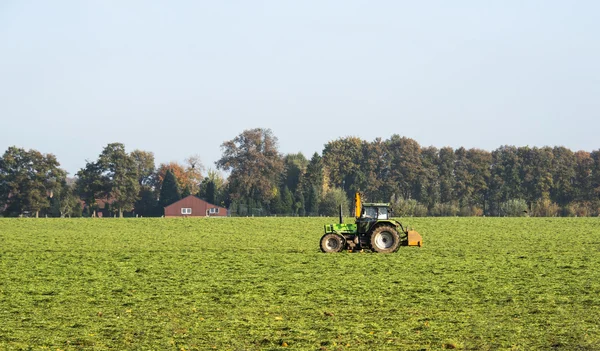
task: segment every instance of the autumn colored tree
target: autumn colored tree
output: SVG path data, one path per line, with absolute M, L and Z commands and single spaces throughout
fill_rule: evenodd
M 202 163 L 199 155 L 193 155 L 186 158 L 184 162 L 185 166 L 184 172 L 186 181 L 182 185 L 181 183 L 182 188 L 188 188 L 191 194 L 195 194 L 199 191 L 199 187 L 203 179 L 204 166 Z
M 187 189 L 187 192 L 191 194 L 197 194 L 200 189 L 200 185 L 202 181 L 202 166 L 196 158 L 187 158 L 186 163 L 186 166 L 174 161 L 167 163 L 160 164 L 156 172 L 156 181 L 155 185 L 156 189 L 160 189 L 166 174 L 167 170 L 171 171 L 176 180 L 178 187 L 182 190 Z

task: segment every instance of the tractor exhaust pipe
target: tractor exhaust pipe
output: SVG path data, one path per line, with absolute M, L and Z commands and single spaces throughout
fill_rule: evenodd
M 342 204 L 340 204 L 339 211 L 339 223 L 342 224 L 343 224 L 342 208 Z

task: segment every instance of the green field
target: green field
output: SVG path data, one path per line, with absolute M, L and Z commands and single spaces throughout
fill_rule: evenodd
M 423 236 L 425 247 L 401 247 L 396 254 L 349 253 L 323 254 L 318 250 L 324 224 L 335 220 L 324 218 L 216 218 L 204 219 L 0 219 L 0 350 L 400 350 L 459 349 L 482 350 L 600 350 L 600 218 L 410 218 L 401 221 L 415 227 Z

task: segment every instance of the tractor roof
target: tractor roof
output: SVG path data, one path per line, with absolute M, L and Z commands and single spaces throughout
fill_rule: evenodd
M 388 203 L 363 203 L 362 206 L 365 207 L 390 207 L 390 204 Z

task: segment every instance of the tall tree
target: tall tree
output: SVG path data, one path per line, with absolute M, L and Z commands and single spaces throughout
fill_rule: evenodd
M 595 201 L 600 202 L 600 149 L 591 152 L 590 156 L 593 161 L 591 177 L 591 183 L 592 195 Z
M 151 186 L 154 180 L 155 172 L 155 164 L 154 153 L 140 150 L 133 150 L 130 154 L 134 164 L 135 170 L 136 168 L 138 182 L 140 186 Z
M 288 187 L 292 193 L 296 192 L 299 185 L 308 165 L 308 161 L 305 156 L 301 153 L 294 154 L 288 154 L 284 156 L 284 168 L 283 181 L 284 185 Z
M 216 186 L 214 181 L 209 179 L 208 180 L 206 187 L 206 201 L 212 204 L 216 204 L 217 203 L 217 199 Z
M 161 210 L 165 207 L 181 199 L 180 191 L 177 182 L 173 173 L 169 170 L 167 170 L 163 181 L 161 185 L 159 199 L 158 203 Z
M 530 209 L 533 203 L 539 200 L 550 200 L 550 191 L 553 185 L 553 179 L 551 171 L 552 167 L 553 152 L 551 148 L 547 147 L 540 148 L 520 147 L 518 151 L 521 162 L 520 173 L 519 177 L 522 181 L 523 197 L 527 202 Z
M 421 151 L 421 162 L 422 168 L 421 168 L 419 193 L 417 199 L 420 202 L 425 205 L 428 209 L 432 209 L 434 205 L 440 201 L 440 188 L 439 171 L 437 166 L 438 162 L 438 149 L 434 147 L 424 147 Z
M 118 209 L 119 217 L 123 217 L 123 212 L 133 210 L 135 204 L 139 197 L 140 185 L 135 161 L 130 155 L 126 153 L 124 145 L 120 143 L 112 143 L 107 145 L 99 156 L 98 163 L 102 169 L 104 174 L 109 180 L 109 196 L 112 201 L 111 207 Z
M 8 148 L 0 159 L 0 205 L 5 205 L 5 215 L 19 215 L 27 211 L 33 212 L 37 218 L 41 210 L 49 208 L 50 204 L 50 195 L 59 189 L 66 176 L 66 172 L 59 168 L 60 165 L 53 154 L 43 154 L 36 150 L 27 150 L 13 146 Z
M 223 197 L 223 192 L 225 185 L 225 181 L 223 177 L 219 172 L 215 170 L 210 169 L 207 171 L 207 175 L 201 183 L 197 196 L 205 200 L 210 203 L 214 204 L 225 205 Z
M 199 187 L 203 178 L 204 166 L 202 163 L 199 155 L 192 155 L 185 159 L 185 175 L 187 180 L 187 184 L 181 186 L 183 189 L 188 188 L 190 193 L 196 194 L 199 190 Z
M 324 174 L 322 157 L 317 153 L 315 152 L 307 165 L 305 174 L 302 183 L 304 196 L 307 198 L 305 206 L 306 213 L 309 215 L 318 215 L 318 202 L 323 192 Z
M 61 182 L 61 185 L 57 192 L 53 192 L 52 200 L 56 203 L 58 212 L 53 215 L 63 218 L 66 217 L 80 217 L 81 215 L 82 206 L 76 190 L 76 185 L 72 182 L 70 183 L 66 181 Z
M 102 167 L 96 162 L 91 162 L 87 161 L 85 167 L 81 169 L 77 172 L 77 178 L 75 188 L 77 193 L 87 206 L 87 210 L 91 212 L 90 214 L 92 217 L 96 217 L 97 205 L 97 199 L 108 199 L 109 194 L 109 190 L 108 186 L 109 182 L 107 176 L 103 174 Z
M 522 181 L 520 176 L 521 160 L 519 157 L 519 153 L 517 148 L 513 146 L 502 146 L 492 152 L 492 162 L 489 187 L 490 191 L 491 210 L 494 215 L 499 213 L 501 204 L 510 200 L 524 199 L 522 188 Z
M 230 172 L 229 179 L 229 187 L 230 195 L 233 200 L 245 197 L 253 200 L 257 203 L 267 206 L 273 198 L 284 166 L 282 158 L 278 151 L 277 140 L 270 129 L 257 128 L 246 130 L 232 140 L 226 141 L 220 146 L 223 152 L 221 159 L 216 162 L 217 168 Z
M 140 188 L 139 198 L 136 202 L 134 207 L 135 214 L 144 217 L 151 217 L 158 216 L 162 213 L 158 207 L 158 203 L 155 191 L 148 186 L 145 185 Z
M 294 214 L 300 216 L 305 216 L 306 212 L 305 198 L 304 195 L 302 187 L 298 187 L 295 194 L 294 195 Z
M 552 150 L 553 154 L 552 163 L 553 186 L 551 190 L 551 199 L 562 206 L 565 206 L 573 200 L 575 196 L 575 189 L 573 189 L 573 184 L 575 179 L 576 159 L 573 152 L 567 148 L 560 146 L 562 147 L 554 147 Z
M 450 147 L 444 147 L 439 150 L 437 163 L 438 169 L 440 189 L 440 201 L 443 203 L 448 203 L 455 200 L 454 194 L 455 180 L 454 171 L 455 157 L 454 150 Z
M 181 192 L 181 198 L 184 198 L 190 195 L 191 195 L 191 191 L 189 186 L 186 186 Z
M 305 211 L 304 194 L 306 169 L 309 162 L 301 152 L 294 154 L 288 154 L 284 156 L 284 169 L 282 179 L 283 186 L 288 188 L 293 197 L 292 205 L 290 211 L 291 214 L 304 216 Z
M 472 176 L 471 178 L 472 198 L 471 206 L 476 206 L 482 209 L 484 214 L 488 214 L 487 207 L 489 196 L 489 186 L 491 174 L 492 154 L 487 151 L 479 149 L 470 149 L 467 151 L 468 169 Z
M 319 191 L 316 186 L 312 186 L 310 189 L 309 187 L 308 198 L 305 206 L 306 210 L 306 214 L 309 216 L 317 216 L 319 213 Z
M 293 195 L 289 188 L 285 185 L 281 193 L 281 210 L 280 214 L 287 215 L 289 216 L 293 211 L 294 200 Z
M 387 142 L 390 158 L 390 176 L 388 180 L 392 187 L 396 189 L 396 194 L 405 199 L 412 199 L 418 194 L 418 190 L 420 186 L 420 181 L 419 177 L 422 172 L 421 157 L 420 159 L 421 150 L 420 146 L 415 140 L 397 135 L 393 135 Z
M 454 196 L 461 208 L 462 207 L 470 206 L 472 199 L 473 192 L 472 181 L 473 174 L 470 172 L 469 161 L 467 155 L 467 151 L 463 146 L 455 151 L 455 157 L 454 174 L 455 178 L 454 187 Z
M 592 183 L 592 177 L 594 165 L 594 161 L 589 152 L 582 151 L 578 151 L 574 154 L 575 158 L 575 172 L 573 186 L 575 192 L 574 196 L 577 201 L 594 201 Z
M 391 163 L 391 159 L 389 156 L 388 145 L 378 137 L 371 143 L 363 143 L 363 152 L 361 165 L 368 181 L 366 183 L 364 189 L 361 189 L 367 197 L 379 201 L 389 201 L 394 191 L 395 187 L 390 187 L 387 181 L 390 177 Z
M 323 151 L 323 164 L 329 175 L 329 182 L 332 187 L 338 187 L 342 189 L 349 195 L 358 191 L 362 191 L 366 182 L 366 176 L 362 171 L 361 167 L 362 159 L 362 146 L 363 142 L 360 138 L 354 137 L 346 137 L 327 143 Z
M 203 180 L 202 173 L 204 171 L 204 167 L 200 160 L 199 156 L 196 155 L 186 158 L 184 165 L 174 161 L 160 164 L 156 172 L 154 186 L 156 190 L 159 190 L 165 177 L 167 170 L 170 170 L 176 180 L 179 189 L 187 194 L 198 194 L 200 191 L 201 184 Z
M 130 155 L 134 162 L 137 173 L 139 186 L 139 192 L 137 201 L 135 202 L 134 209 L 135 214 L 145 217 L 155 216 L 157 213 L 157 189 L 155 189 L 156 179 L 156 172 L 154 153 L 140 150 L 135 150 L 130 153 Z
M 167 172 L 171 172 L 175 178 L 175 179 L 179 188 L 184 187 L 187 183 L 185 172 L 185 167 L 179 163 L 174 161 L 166 163 L 162 163 L 157 167 L 156 172 L 156 182 L 155 187 L 160 189 L 165 178 Z

